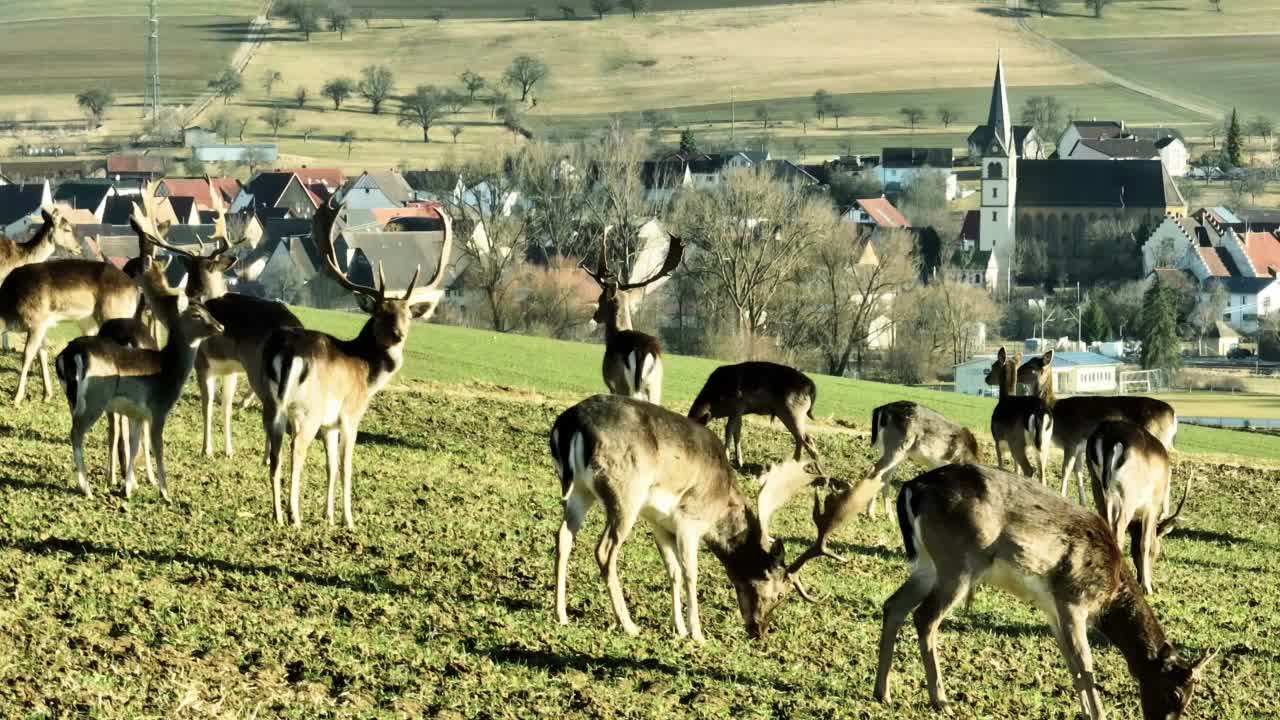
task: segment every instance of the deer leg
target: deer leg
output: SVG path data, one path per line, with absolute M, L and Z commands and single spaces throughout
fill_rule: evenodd
M 160 486 L 156 474 L 153 470 L 152 457 L 152 445 L 151 434 L 149 430 L 150 423 L 144 423 L 142 438 L 142 452 L 148 479 L 153 486 Z
M 135 472 L 137 459 L 141 442 L 143 426 L 142 422 L 131 421 L 128 426 L 129 445 L 126 458 L 124 488 L 124 494 L 126 501 L 130 498 L 136 483 Z
M 223 378 L 222 398 L 223 404 L 223 422 L 225 453 L 226 457 L 233 457 L 232 438 L 232 417 L 238 380 L 238 374 L 230 374 Z
M 887 515 L 889 513 L 888 500 L 885 490 L 889 487 L 887 478 L 897 466 L 907 459 L 908 452 L 904 445 L 890 449 L 887 447 L 881 458 L 874 465 L 871 474 L 866 481 L 881 487 L 881 495 L 885 497 Z M 875 501 L 874 498 L 867 508 L 868 517 L 875 518 Z
M 150 445 L 155 455 L 156 473 L 160 495 L 167 504 L 173 504 L 167 489 L 167 475 L 164 460 L 163 434 L 165 419 L 157 416 L 153 421 L 146 423 L 139 423 L 144 429 L 149 430 Z
M 342 444 L 343 504 L 344 520 L 348 530 L 354 530 L 353 513 L 351 503 L 353 476 L 353 456 L 358 434 L 357 420 L 343 425 L 342 430 Z
M 740 439 L 742 418 L 740 414 L 735 413 L 729 416 L 726 421 L 725 432 L 725 447 L 731 463 L 734 467 L 739 467 L 741 463 L 740 444 Z
M 1058 603 L 1058 622 L 1055 628 L 1055 633 L 1072 677 L 1073 688 L 1078 692 L 1085 717 L 1091 720 L 1105 720 L 1105 712 L 1094 680 L 1092 655 L 1087 636 L 1087 620 L 1062 603 Z
M 613 610 L 619 623 L 626 634 L 633 637 L 639 634 L 639 629 L 632 620 L 624 598 L 618 571 L 618 565 L 621 546 L 631 532 L 639 506 L 638 503 L 630 505 L 634 510 L 622 505 L 615 497 L 611 502 L 606 503 L 609 518 L 597 549 L 597 560 L 605 577 Z M 690 608 L 696 607 L 696 602 L 690 599 Z
M 1035 476 L 1035 471 L 1027 455 L 1027 447 L 1025 437 L 1016 437 L 1008 442 L 1009 446 L 1010 455 L 1014 462 L 1025 477 L 1032 478 Z
M 201 404 L 203 411 L 204 430 L 203 439 L 203 455 L 210 458 L 213 454 L 212 441 L 212 426 L 217 378 L 212 375 L 208 369 L 198 368 L 197 384 L 200 392 Z
M 307 451 L 319 430 L 319 424 L 309 419 L 303 424 L 299 422 L 292 439 L 292 447 L 290 493 L 290 518 L 294 527 L 301 527 L 301 513 L 300 498 L 302 474 L 305 464 Z
M 1131 540 L 1131 552 L 1135 567 L 1137 578 L 1145 593 L 1149 595 L 1154 594 L 1154 587 L 1152 575 L 1154 537 L 1156 523 L 1147 516 L 1143 517 L 1140 521 L 1130 528 Z
M 20 373 L 19 382 L 14 399 L 14 405 L 20 404 L 25 398 L 27 383 L 31 366 L 37 356 L 39 350 L 42 346 L 49 328 L 46 324 L 29 329 L 23 355 L 23 363 Z
M 52 385 L 50 380 L 48 354 L 47 348 L 42 343 L 38 350 L 38 356 L 41 368 L 41 372 L 44 392 L 43 399 L 46 402 L 52 398 Z
M 75 466 L 77 485 L 87 499 L 92 497 L 92 490 L 87 478 L 83 447 L 85 436 L 101 413 L 94 413 L 90 411 L 84 414 L 72 416 L 71 439 L 73 451 L 73 458 Z
M 680 560 L 677 555 L 677 542 L 673 534 L 655 526 L 653 530 L 654 538 L 662 558 L 664 565 L 672 584 L 672 594 L 673 616 L 675 631 L 681 637 L 688 637 L 688 632 L 684 616 L 684 610 L 681 599 L 681 585 L 683 580 Z
M 941 623 L 958 602 L 968 594 L 970 579 L 966 574 L 957 577 L 941 579 L 915 610 L 914 621 L 918 635 L 918 641 L 926 674 L 931 703 L 938 710 L 947 704 L 947 697 L 937 656 L 937 630 Z
M 994 428 L 992 429 L 993 441 L 997 463 L 997 468 L 1003 470 L 1004 468 L 1004 459 L 1002 449 L 1002 443 Z
M 701 629 L 697 587 L 699 538 L 692 532 L 680 534 L 676 539 L 679 556 L 683 573 L 687 606 L 687 621 L 690 639 L 700 644 L 706 641 Z
M 263 418 L 264 422 L 267 448 L 266 453 L 272 490 L 274 515 L 277 525 L 284 525 L 284 516 L 282 506 L 282 464 L 284 427 L 283 423 L 277 428 L 272 420 L 272 415 L 264 409 Z
M 334 526 L 334 500 L 336 485 L 341 468 L 340 445 L 339 429 L 333 428 L 325 432 L 324 438 L 328 475 L 328 490 L 326 504 L 326 520 L 330 526 Z
M 120 444 L 122 439 L 119 425 L 121 416 L 112 413 L 108 415 L 107 432 L 108 466 L 108 475 L 110 487 L 114 487 L 117 483 L 118 479 L 119 465 L 124 465 L 121 459 L 123 452 L 123 448 Z
M 890 685 L 890 677 L 894 648 L 898 631 L 908 614 L 915 610 L 932 591 L 936 581 L 935 569 L 925 556 L 921 556 L 920 561 L 906 582 L 886 600 L 883 606 L 883 618 L 879 646 L 879 653 L 874 695 L 879 702 L 889 703 L 891 698 Z
M 1067 497 L 1069 482 L 1076 460 L 1077 450 L 1075 446 L 1063 446 L 1063 470 L 1061 492 L 1062 497 Z
M 576 534 L 580 529 L 587 513 L 595 502 L 595 498 L 591 491 L 575 483 L 564 501 L 563 521 L 558 533 L 557 542 L 556 585 L 556 609 L 558 622 L 563 625 L 568 625 L 567 606 L 567 582 L 568 560 Z

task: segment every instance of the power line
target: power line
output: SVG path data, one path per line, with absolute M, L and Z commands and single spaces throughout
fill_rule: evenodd
M 149 13 L 146 24 L 146 39 L 147 43 L 144 100 L 144 114 L 149 111 L 152 120 L 157 120 L 160 106 L 160 70 L 159 47 L 159 23 L 158 0 L 148 0 Z

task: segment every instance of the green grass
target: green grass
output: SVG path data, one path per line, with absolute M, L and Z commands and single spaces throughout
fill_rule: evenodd
M 1087 60 L 1125 77 L 1171 94 L 1222 108 L 1224 113 L 1237 106 L 1246 120 L 1259 112 L 1273 118 L 1280 114 L 1280 97 L 1274 92 L 1277 67 L 1275 58 L 1280 57 L 1280 35 L 1239 35 L 1190 38 L 1077 39 L 1062 41 L 1064 45 Z
M 93 17 L 46 22 L 0 23 L 0 63 L 8 70 L 0 80 L 0 96 L 42 96 L 52 102 L 41 102 L 51 118 L 75 116 L 74 95 L 90 87 L 106 88 L 119 96 L 142 95 L 145 48 L 142 22 L 136 17 Z M 167 102 L 178 102 L 196 96 L 229 61 L 247 24 L 246 17 L 208 16 L 166 17 L 161 42 L 161 89 Z
M 1194 391 L 1156 395 L 1157 397 L 1173 404 L 1180 415 L 1210 417 L 1230 417 L 1273 418 L 1280 417 L 1280 395 L 1264 393 L 1233 393 Z
M 375 18 L 395 18 L 418 19 L 429 17 L 433 11 L 442 10 L 448 18 L 526 18 L 526 8 L 535 7 L 543 19 L 561 19 L 560 5 L 567 5 L 574 8 L 579 20 L 591 20 L 595 18 L 589 3 L 581 0 L 552 1 L 548 0 L 443 0 L 426 4 L 418 0 L 354 0 L 348 4 L 355 10 L 369 9 Z M 661 12 L 804 3 L 812 0 L 655 0 L 651 11 Z M 629 16 L 629 12 L 619 7 L 611 15 Z
M 43 2 L 32 2 L 28 0 L 0 0 L 0 23 L 39 18 L 67 18 L 129 16 L 135 17 L 148 15 L 148 0 L 113 0 L 109 3 L 102 0 L 50 0 Z M 258 0 L 224 0 L 216 3 L 205 0 L 164 0 L 160 5 L 162 40 L 168 32 L 169 24 L 186 16 L 205 15 L 255 15 L 264 4 Z M 135 35 L 141 43 L 142 27 L 134 20 Z
M 1273 31 L 1280 22 L 1280 6 L 1271 0 L 1224 0 L 1221 13 L 1215 12 L 1207 0 L 1123 0 L 1108 5 L 1102 20 L 1096 19 L 1078 2 L 1062 2 L 1062 13 L 1043 18 L 1033 11 L 1027 14 L 1027 23 L 1037 31 L 1055 38 L 1190 36 L 1241 34 Z M 1170 59 L 1179 57 L 1175 52 Z
M 104 485 L 99 427 L 88 453 L 97 493 L 91 501 L 71 492 L 67 410 L 60 397 L 0 414 L 0 671 L 0 706 L 30 717 L 592 717 L 801 717 L 850 715 L 866 718 L 931 717 L 911 631 L 905 629 L 896 654 L 898 689 L 893 708 L 878 707 L 870 698 L 880 604 L 907 575 L 897 529 L 885 520 L 852 520 L 834 544 L 850 564 L 812 563 L 805 574 L 827 601 L 814 607 L 795 601 L 779 609 L 768 641 L 747 640 L 724 572 L 705 552 L 699 586 L 706 647 L 675 640 L 668 628 L 667 582 L 652 544 L 639 531 L 624 550 L 622 578 L 641 636 L 630 640 L 615 629 L 592 553 L 602 514 L 590 516 L 570 565 L 570 627 L 556 626 L 551 608 L 552 550 L 560 515 L 558 489 L 546 453 L 546 432 L 555 416 L 584 392 L 597 390 L 599 347 L 420 325 L 413 332 L 406 370 L 372 403 L 355 457 L 356 533 L 322 528 L 323 453 L 313 445 L 306 474 L 303 529 L 278 529 L 269 522 L 269 489 L 259 457 L 260 421 L 254 411 L 236 414 L 237 457 L 200 458 L 196 394 L 188 392 L 170 419 L 166 448 L 175 505 L 165 506 L 144 486 L 126 511 Z M 1176 472 L 1194 479 L 1184 527 L 1165 541 L 1153 606 L 1171 640 L 1191 654 L 1220 645 L 1224 652 L 1193 704 L 1192 717 L 1243 719 L 1280 714 L 1280 642 L 1272 631 L 1280 539 L 1272 511 L 1280 499 L 1273 471 L 1203 464 L 1183 453 Z M 1078 707 L 1053 639 L 1038 614 L 1006 594 L 986 589 L 943 626 L 941 650 L 957 716 L 990 718 L 1071 717 Z M 979 422 L 984 405 L 972 399 L 821 378 L 818 414 L 849 412 L 858 421 L 880 396 L 923 398 L 953 416 Z M 1119 654 L 1095 637 L 1095 659 L 1105 701 L 1115 717 L 1137 717 L 1136 692 Z M 826 431 L 819 440 L 832 471 L 853 478 L 870 468 L 865 437 Z M 669 405 L 680 408 L 710 366 L 706 361 L 671 357 L 667 374 Z M 748 460 L 763 462 L 790 452 L 780 428 L 754 423 L 746 430 Z M 781 515 L 778 531 L 792 556 L 813 536 L 807 510 L 800 501 Z M 358 322 L 350 316 L 307 311 L 304 321 L 346 333 Z M 15 357 L 0 355 L 0 396 L 13 390 Z M 1218 433 L 1218 449 L 1227 452 L 1242 435 Z M 504 385 L 537 388 L 547 396 L 508 389 Z

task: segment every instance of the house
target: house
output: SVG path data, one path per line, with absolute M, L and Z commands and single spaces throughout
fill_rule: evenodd
M 944 174 L 947 200 L 955 199 L 958 189 L 957 175 L 952 171 L 953 161 L 953 151 L 949 148 L 883 148 L 881 155 L 881 162 L 876 170 L 879 180 L 887 192 L 895 193 L 912 184 L 922 175 L 935 173 Z
M 1097 140 L 1107 137 L 1113 137 L 1122 134 L 1124 130 L 1124 123 L 1120 121 L 1098 120 L 1094 118 L 1090 120 L 1074 120 L 1069 123 L 1060 136 L 1056 148 L 1057 158 L 1065 158 L 1069 156 L 1072 150 L 1079 141 L 1084 139 Z
M 1259 331 L 1259 318 L 1273 314 L 1280 310 L 1280 278 L 1272 275 L 1264 277 L 1211 277 L 1202 282 L 1199 296 L 1203 301 L 1219 286 L 1226 292 L 1227 304 L 1222 320 L 1236 330 L 1251 335 Z
M 349 209 L 395 208 L 403 206 L 416 199 L 416 194 L 402 175 L 394 171 L 366 171 L 359 176 L 348 179 L 340 191 L 344 206 Z
M 1035 159 L 1042 159 L 1048 156 L 1045 146 L 1033 126 L 1016 124 L 1011 127 L 1013 131 L 1014 151 L 1018 158 Z M 970 158 L 974 159 L 981 156 L 985 148 L 989 146 L 992 138 L 990 125 L 977 125 L 967 138 L 967 145 Z
M 1241 341 L 1241 335 L 1228 324 L 1221 320 L 1217 320 L 1202 339 L 1193 340 L 1184 342 L 1183 346 L 1186 351 L 1198 356 L 1226 357 L 1232 350 L 1238 347 Z
M 168 200 L 177 223 L 187 225 L 197 225 L 202 224 L 202 215 L 196 207 L 196 199 L 188 196 L 170 196 Z M 210 211 L 211 215 L 215 213 Z
M 278 145 L 271 143 L 245 143 L 243 144 L 217 144 L 197 145 L 192 148 L 192 158 L 202 162 L 222 162 L 256 164 L 272 163 L 279 159 Z
M 210 129 L 194 126 L 183 129 L 183 147 L 192 148 L 199 146 L 204 146 L 213 145 L 218 143 L 218 138 L 217 133 Z
M 1185 217 L 1168 216 L 1156 227 L 1142 247 L 1144 267 L 1146 274 L 1162 266 L 1187 271 L 1200 283 L 1211 277 L 1267 277 L 1280 272 L 1280 213 L 1268 223 L 1266 214 L 1254 210 L 1243 219 L 1225 207 L 1200 209 Z
M 874 231 L 905 228 L 910 227 L 909 220 L 884 196 L 877 198 L 858 199 L 840 215 L 844 221 L 857 225 L 866 226 Z
M 1172 177 L 1181 177 L 1186 175 L 1188 168 L 1188 155 L 1187 148 L 1179 132 L 1173 129 L 1161 127 L 1147 128 L 1130 128 L 1122 121 L 1083 121 L 1071 123 L 1060 138 L 1057 151 L 1059 159 L 1086 159 L 1143 160 L 1160 159 Z
M 11 238 L 24 238 L 30 227 L 40 221 L 40 211 L 42 207 L 54 203 L 48 180 L 37 183 L 11 184 L 0 186 L 0 231 L 5 236 Z
M 1121 363 L 1115 359 L 1091 352 L 1055 352 L 1053 359 L 1054 389 L 1059 396 L 1086 394 L 1107 394 L 1117 392 Z M 954 366 L 955 373 L 954 390 L 959 393 L 979 395 L 998 395 L 998 388 L 986 384 L 985 377 L 994 360 L 994 355 L 981 355 Z
M 228 207 L 235 203 L 242 190 L 241 184 L 237 179 L 229 177 L 217 177 L 209 179 L 190 177 L 174 177 L 161 180 L 156 191 L 157 197 L 184 196 L 195 198 L 197 207 L 201 211 L 213 210 L 213 192 L 220 194 L 222 205 Z M 212 182 L 213 191 L 210 186 Z
M 60 211 L 60 215 L 74 226 L 87 225 L 97 225 L 101 224 L 101 219 L 97 217 L 87 210 L 79 208 L 73 208 L 63 203 L 55 202 L 54 205 Z
M 806 169 L 785 159 L 768 159 L 754 166 L 762 172 L 769 174 L 777 181 L 807 187 L 821 185 L 821 181 L 813 174 Z
M 229 209 L 235 213 L 251 211 L 265 218 L 289 216 L 295 218 L 311 218 L 319 204 L 319 199 L 305 187 L 297 175 L 292 172 L 280 171 L 263 171 L 254 176 L 244 187 L 243 193 Z
M 645 191 L 646 200 L 651 203 L 664 205 L 670 202 L 679 189 L 693 185 L 692 174 L 687 163 L 679 160 L 648 160 L 641 163 L 641 178 Z
M 79 181 L 67 181 L 58 185 L 57 189 L 53 193 L 53 199 L 55 203 L 61 203 L 73 208 L 86 210 L 94 216 L 97 222 L 102 222 L 107 200 L 116 194 L 113 185 L 109 182 Z
M 115 153 L 108 156 L 107 161 L 107 176 L 118 182 L 123 181 L 149 182 L 163 176 L 166 172 L 164 158 L 132 153 Z

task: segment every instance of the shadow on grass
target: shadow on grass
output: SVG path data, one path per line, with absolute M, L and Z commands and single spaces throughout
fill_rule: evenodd
M 8 548 L 35 555 L 51 555 L 66 553 L 76 557 L 100 557 L 116 559 L 136 559 L 160 565 L 183 564 L 197 566 L 219 572 L 238 575 L 288 578 L 296 582 L 372 594 L 408 593 L 410 588 L 373 574 L 357 575 L 351 579 L 282 568 L 274 565 L 254 565 L 194 555 L 179 551 L 142 551 L 125 549 L 83 540 L 50 537 L 42 540 L 22 539 L 10 540 L 0 538 L 0 548 Z
M 1169 533 L 1168 537 L 1174 539 L 1185 539 L 1195 541 L 1211 543 L 1242 544 L 1258 545 L 1263 544 L 1251 538 L 1243 537 L 1224 532 L 1187 528 L 1176 528 Z
M 851 555 L 874 558 L 888 562 L 901 564 L 905 567 L 907 560 L 904 552 L 899 548 L 892 548 L 881 546 L 869 546 L 846 543 L 832 540 L 828 542 L 828 548 L 837 554 L 847 557 Z M 797 554 L 814 542 L 815 537 L 785 536 L 781 538 L 790 555 L 793 548 Z
M 81 492 L 64 483 L 56 481 L 50 482 L 35 481 L 10 477 L 0 477 L 0 488 L 8 488 L 23 491 L 38 491 L 80 496 Z
M 20 429 L 12 426 L 0 426 L 0 439 L 8 439 L 55 444 L 69 445 L 69 439 L 67 435 L 55 435 L 27 428 Z M 66 406 L 64 404 L 59 410 Z
M 672 676 L 690 675 L 691 667 L 673 665 L 654 658 L 638 658 L 627 656 L 596 656 L 570 651 L 554 651 L 524 648 L 508 644 L 489 647 L 474 647 L 471 651 L 487 656 L 496 663 L 546 670 L 555 673 L 563 672 L 568 670 L 593 671 L 598 677 L 638 671 L 654 672 Z M 697 669 L 696 673 L 699 677 L 710 678 L 718 682 L 733 685 L 767 685 L 780 692 L 792 692 L 797 690 L 796 686 L 780 681 L 726 674 L 706 667 Z
M 360 431 L 357 441 L 361 444 L 368 444 L 389 447 L 417 450 L 430 450 L 431 448 L 422 443 L 416 442 L 412 442 L 406 438 L 397 436 L 388 435 L 376 432 L 368 432 Z

